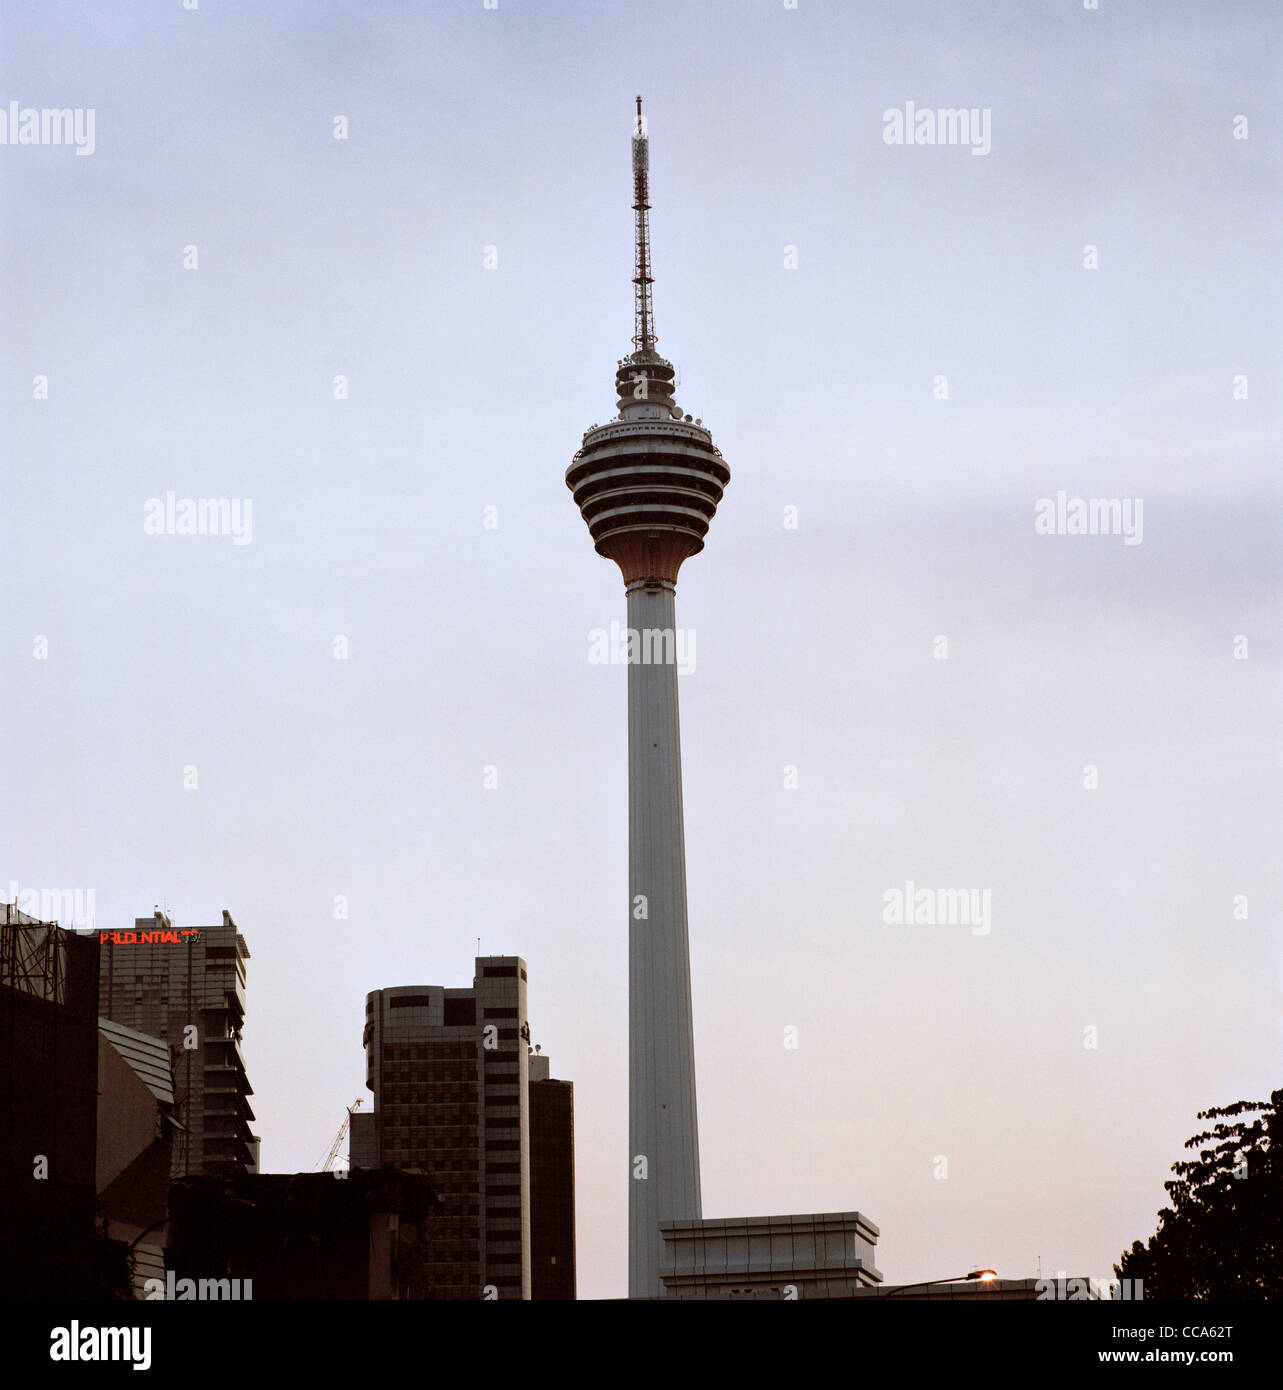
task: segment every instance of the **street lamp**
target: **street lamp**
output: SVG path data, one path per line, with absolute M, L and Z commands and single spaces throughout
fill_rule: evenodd
M 996 1272 L 991 1269 L 978 1269 L 964 1275 L 932 1280 L 908 1285 L 898 1286 L 878 1296 L 887 1298 L 903 1293 L 908 1290 L 945 1284 L 975 1281 L 986 1283 L 994 1281 L 997 1277 Z

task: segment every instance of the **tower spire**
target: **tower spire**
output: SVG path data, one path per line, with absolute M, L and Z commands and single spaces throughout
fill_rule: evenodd
M 647 135 L 641 109 L 642 98 L 639 94 L 636 99 L 636 127 L 632 140 L 632 161 L 634 188 L 634 207 L 636 221 L 635 246 L 635 328 L 633 343 L 636 352 L 654 352 L 655 342 L 651 290 L 652 281 L 648 215 L 650 208 L 648 197 L 649 156 Z

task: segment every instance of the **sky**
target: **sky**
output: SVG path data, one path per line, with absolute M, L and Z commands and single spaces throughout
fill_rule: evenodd
M 704 1213 L 708 1217 L 860 1210 L 879 1227 L 878 1268 L 899 1283 L 991 1269 L 1105 1277 L 1123 1249 L 1148 1237 L 1197 1112 L 1281 1085 L 1280 816 L 1279 9 L 1271 3 L 784 3 L 590 0 L 237 4 L 8 5 L 0 17 L 0 106 L 93 110 L 93 145 L 0 144 L 0 470 L 2 516 L 0 898 L 27 889 L 92 893 L 97 928 L 125 928 L 160 904 L 181 927 L 235 918 L 251 949 L 244 1045 L 266 1171 L 315 1169 L 364 1083 L 364 994 L 409 983 L 469 986 L 476 949 L 527 960 L 532 1038 L 575 1085 L 579 1296 L 627 1293 L 627 819 L 625 667 L 591 662 L 591 633 L 626 617 L 619 571 L 595 553 L 563 479 L 585 428 L 614 414 L 613 369 L 632 341 L 630 127 L 638 91 L 649 122 L 657 346 L 680 370 L 679 403 L 711 428 L 733 475 L 703 551 L 682 568 L 676 607 L 697 659 L 680 680 L 689 914 Z M 887 143 L 908 104 L 986 113 L 988 143 Z M 232 534 L 155 534 L 167 494 L 227 501 Z M 982 921 L 893 920 L 907 883 L 986 904 Z M 1057 521 L 1056 497 L 1109 500 L 1126 533 L 1075 535 Z

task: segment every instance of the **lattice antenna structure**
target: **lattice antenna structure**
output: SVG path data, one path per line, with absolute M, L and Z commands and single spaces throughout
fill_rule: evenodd
M 656 343 L 653 317 L 651 259 L 649 235 L 649 154 L 648 137 L 641 109 L 642 98 L 639 94 L 636 99 L 636 127 L 632 140 L 632 162 L 634 189 L 635 233 L 635 328 L 633 343 L 636 351 L 653 351 Z

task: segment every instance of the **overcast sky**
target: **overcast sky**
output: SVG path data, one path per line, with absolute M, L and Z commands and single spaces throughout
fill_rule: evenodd
M 677 616 L 697 636 L 695 670 L 680 677 L 697 1078 L 705 1216 L 860 1210 L 882 1229 L 877 1263 L 891 1281 L 929 1280 L 977 1267 L 1106 1276 L 1123 1247 L 1152 1234 L 1169 1172 L 1202 1107 L 1264 1097 L 1281 1083 L 1279 280 L 1279 7 L 1252 3 L 897 3 L 566 0 L 240 5 L 7 5 L 0 21 L 0 105 L 94 109 L 94 147 L 0 146 L 3 492 L 0 887 L 92 889 L 98 927 L 124 927 L 160 902 L 183 927 L 234 916 L 250 946 L 245 1047 L 266 1170 L 314 1168 L 363 1085 L 363 996 L 377 986 L 470 984 L 475 950 L 527 959 L 532 1035 L 576 1090 L 580 1296 L 626 1293 L 627 931 L 626 668 L 589 663 L 589 632 L 625 618 L 619 571 L 596 555 L 563 478 L 584 429 L 614 413 L 613 371 L 632 338 L 629 130 L 637 91 L 649 118 L 658 348 L 680 367 L 679 403 L 710 426 L 733 474 L 704 551 L 682 569 Z M 1058 493 L 1142 505 L 1143 537 L 1035 533 L 1035 506 Z M 170 494 L 251 503 L 245 538 L 146 533 L 146 503 Z M 884 894 L 907 884 L 990 892 L 988 927 L 884 921 Z M 885 111 L 987 111 L 991 146 L 887 144 Z

